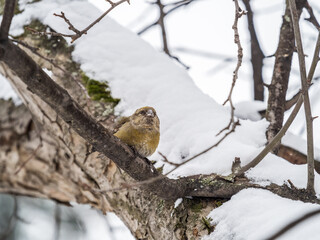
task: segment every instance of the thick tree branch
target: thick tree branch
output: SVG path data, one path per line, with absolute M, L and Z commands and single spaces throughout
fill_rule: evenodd
M 292 57 L 295 50 L 295 46 L 293 29 L 290 10 L 288 2 L 286 0 L 286 7 L 282 22 L 280 29 L 280 33 L 278 47 L 275 56 L 275 62 L 273 70 L 272 81 L 268 88 L 269 89 L 268 104 L 266 115 L 267 119 L 270 123 L 266 134 L 268 142 L 272 140 L 280 130 L 282 128 L 285 109 L 286 96 L 288 85 L 289 78 L 291 70 Z M 298 3 L 298 16 L 300 16 L 304 5 L 306 0 L 296 0 Z M 272 151 L 276 154 L 278 150 L 278 144 Z
M 84 138 L 96 149 L 104 154 L 135 179 L 141 181 L 159 176 L 159 174 L 153 166 L 147 160 L 135 155 L 131 148 L 122 143 L 110 133 L 100 124 L 95 121 L 75 102 L 72 99 L 65 89 L 56 84 L 35 62 L 18 47 L 9 41 L 0 47 L 3 53 L 0 58 L 10 69 L 14 70 L 21 80 L 27 85 L 29 90 L 40 97 L 50 106 L 56 111 L 59 116 L 75 130 L 78 134 Z M 172 187 L 170 179 L 160 179 L 150 184 L 148 188 L 163 197 L 172 197 L 168 193 L 183 195 L 183 193 L 177 191 L 178 189 Z M 160 184 L 164 188 L 158 188 Z M 23 68 L 20 66 L 26 66 Z
M 16 0 L 6 0 L 4 10 L 3 16 L 0 28 L 0 40 L 4 40 L 8 38 L 9 31 L 11 23 L 14 13 L 15 8 Z
M 143 185 L 147 190 L 152 192 L 165 199 L 174 199 L 185 196 L 212 197 L 224 197 L 228 198 L 243 189 L 250 187 L 261 188 L 260 186 L 246 182 L 239 182 L 239 184 L 235 184 L 220 177 L 215 175 L 211 176 L 188 177 L 175 180 L 169 179 L 161 176 L 147 160 L 135 155 L 133 151 L 108 132 L 104 127 L 96 122 L 81 109 L 71 98 L 66 91 L 59 86 L 53 81 L 17 46 L 9 41 L 1 46 L 3 50 L 3 54 L 0 59 L 10 68 L 15 70 L 15 74 L 27 84 L 29 89 L 40 96 L 79 134 L 96 149 L 104 154 L 115 162 L 125 171 L 131 176 L 138 181 L 151 180 L 148 184 Z M 274 185 L 266 188 L 280 195 L 294 198 L 301 195 L 301 190 L 288 190 L 286 186 L 278 186 Z M 15 189 L 8 189 L 4 188 L 1 191 L 19 194 L 26 194 L 27 192 Z M 45 195 L 29 190 L 28 195 L 32 195 L 40 197 Z M 304 193 L 306 201 L 315 201 L 315 199 L 305 194 Z M 84 191 L 88 191 L 87 185 L 81 186 Z M 26 67 L 20 69 L 21 64 Z M 210 184 L 205 184 L 209 180 Z

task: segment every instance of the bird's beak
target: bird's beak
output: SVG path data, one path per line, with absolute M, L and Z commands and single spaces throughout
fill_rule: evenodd
M 150 109 L 149 109 L 146 114 L 146 116 L 150 117 L 154 117 L 154 112 Z

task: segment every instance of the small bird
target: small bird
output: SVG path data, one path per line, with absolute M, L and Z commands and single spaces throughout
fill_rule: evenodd
M 122 141 L 135 149 L 142 157 L 146 157 L 152 155 L 155 151 L 158 145 L 160 137 L 160 132 L 159 130 L 160 126 L 160 122 L 155 110 L 153 107 L 143 107 L 136 110 L 135 113 L 128 117 L 121 118 L 118 123 L 118 131 L 114 135 Z

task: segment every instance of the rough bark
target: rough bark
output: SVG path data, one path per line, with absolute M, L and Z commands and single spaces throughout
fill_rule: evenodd
M 267 110 L 266 117 L 270 124 L 266 133 L 268 141 L 269 141 L 278 133 L 282 126 L 283 122 L 284 115 L 286 103 L 286 96 L 291 68 L 292 58 L 295 47 L 294 35 L 292 23 L 290 10 L 288 2 L 286 0 L 286 7 L 285 12 L 280 30 L 280 34 L 278 46 L 275 56 L 275 61 L 272 79 L 269 89 L 268 105 Z M 297 9 L 300 17 L 303 7 L 305 3 L 305 0 L 297 0 Z M 278 150 L 278 147 L 273 150 L 276 154 Z
M 178 208 L 174 209 L 174 200 L 165 200 L 156 196 L 150 191 L 131 189 L 113 192 L 102 192 L 109 189 L 120 187 L 124 184 L 131 184 L 135 181 L 121 170 L 109 159 L 97 152 L 92 152 L 92 147 L 60 118 L 55 111 L 38 97 L 30 92 L 20 78 L 2 63 L 0 65 L 1 73 L 9 79 L 31 113 L 23 106 L 15 107 L 11 102 L 1 102 L 0 107 L 0 192 L 52 199 L 67 205 L 72 201 L 89 204 L 103 212 L 114 211 L 125 223 L 137 239 L 195 239 L 208 233 L 202 220 L 217 204 L 215 199 L 200 199 L 196 200 L 186 199 L 180 204 Z M 98 120 L 105 119 L 104 113 L 105 109 L 101 102 L 93 102 L 86 99 L 79 85 L 67 75 L 47 62 L 31 53 L 28 49 L 24 49 L 42 66 L 52 70 L 54 79 L 59 85 L 68 90 L 73 99 L 86 109 L 88 114 Z M 71 51 L 51 51 L 52 44 L 46 44 L 41 45 L 44 53 L 50 51 L 51 57 L 59 61 L 59 66 L 67 66 L 66 71 L 71 72 L 78 78 L 80 70 L 76 64 L 70 64 Z M 26 42 L 37 46 L 38 40 L 27 35 L 21 37 Z M 107 129 L 112 127 L 112 115 L 102 122 Z
M 34 39 L 28 35 L 21 35 L 21 39 L 33 45 L 38 41 L 46 44 L 40 46 L 51 53 L 51 58 L 59 60 L 65 71 L 53 66 L 26 49 L 22 50 L 8 41 L 0 41 L 0 71 L 13 85 L 31 114 L 23 106 L 14 107 L 12 103 L 2 102 L 0 108 L 0 192 L 52 199 L 65 204 L 72 201 L 89 204 L 103 212 L 114 211 L 126 224 L 137 239 L 196 239 L 208 233 L 207 225 L 203 221 L 209 212 L 218 205 L 216 198 L 227 199 L 242 189 L 250 187 L 263 188 L 251 183 L 246 179 L 236 179 L 235 183 L 216 175 L 208 176 L 196 176 L 174 180 L 163 178 L 148 185 L 147 191 L 140 189 L 124 189 L 120 191 L 107 191 L 111 189 L 131 184 L 136 180 L 143 180 L 160 175 L 147 160 L 139 157 L 132 150 L 114 138 L 106 129 L 112 130 L 112 115 L 104 116 L 106 105 L 86 99 L 82 89 L 77 81 L 80 76 L 79 66 L 71 61 L 71 49 L 51 51 L 54 45 L 59 43 L 63 45 L 63 39 L 51 44 L 45 40 Z M 273 185 L 265 188 L 279 195 L 308 202 L 317 202 L 316 198 L 311 196 L 303 190 L 292 189 L 287 186 Z M 193 196 L 198 198 L 186 199 L 175 210 L 173 202 L 178 196 Z M 47 75 L 41 70 L 43 66 L 53 71 L 52 77 L 59 86 L 55 86 Z M 92 145 L 104 154 L 102 155 L 92 149 Z M 92 124 L 81 120 L 85 116 Z M 95 137 L 104 134 L 97 143 Z M 114 163 L 115 161 L 125 172 L 119 169 Z M 47 89 L 40 85 L 45 81 Z M 34 58 L 27 57 L 25 51 Z M 65 113 L 65 109 L 70 109 L 69 113 Z M 69 78 L 71 73 L 76 78 Z M 105 146 L 108 140 L 110 146 Z M 33 94 L 30 90 L 40 95 Z M 55 99 L 53 104 L 50 99 Z

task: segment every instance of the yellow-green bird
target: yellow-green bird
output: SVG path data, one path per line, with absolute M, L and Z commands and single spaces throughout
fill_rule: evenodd
M 153 107 L 143 107 L 136 110 L 134 114 L 129 117 L 125 117 L 121 119 L 118 123 L 118 131 L 114 135 L 130 146 L 134 147 L 137 152 L 143 157 L 151 156 L 155 151 L 158 145 L 160 137 L 160 122 L 155 110 Z

